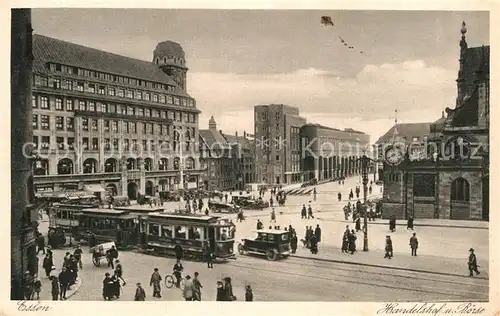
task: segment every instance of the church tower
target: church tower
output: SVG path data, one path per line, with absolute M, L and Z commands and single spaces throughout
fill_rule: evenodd
M 187 87 L 186 84 L 186 78 L 188 69 L 186 66 L 185 53 L 181 45 L 175 42 L 169 41 L 159 42 L 156 47 L 153 54 L 153 62 L 159 66 L 163 71 L 175 81 L 182 91 L 186 92 Z

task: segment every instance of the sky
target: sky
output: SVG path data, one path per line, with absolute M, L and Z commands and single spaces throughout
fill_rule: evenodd
M 369 134 L 373 143 L 393 125 L 396 108 L 398 123 L 432 122 L 439 118 L 444 109 L 455 105 L 461 22 L 466 21 L 468 31 L 466 35 L 469 46 L 489 45 L 489 13 L 484 11 L 383 11 L 313 10 L 232 10 L 140 9 L 34 9 L 32 13 L 33 27 L 35 33 L 131 57 L 150 61 L 157 43 L 167 40 L 178 42 L 186 53 L 188 72 L 187 89 L 201 111 L 200 128 L 207 128 L 210 116 L 214 115 L 218 126 L 224 133 L 253 132 L 253 109 L 254 105 L 276 103 L 297 106 L 307 121 L 337 128 L 353 128 Z M 320 16 L 330 16 L 335 26 L 321 26 Z M 356 49 L 348 49 L 340 41 L 340 37 Z

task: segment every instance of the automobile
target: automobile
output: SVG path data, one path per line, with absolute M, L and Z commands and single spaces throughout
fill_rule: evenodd
M 239 206 L 243 209 L 256 210 L 261 210 L 265 208 L 269 207 L 269 202 L 266 201 L 266 202 L 261 199 L 254 199 L 252 196 L 248 195 L 236 195 L 232 197 L 232 203 L 233 203 Z
M 285 258 L 290 255 L 290 232 L 283 230 L 264 229 L 256 231 L 258 236 L 254 239 L 243 239 L 238 245 L 238 251 L 240 255 L 251 254 L 265 255 L 266 259 L 273 261 Z
M 131 206 L 130 200 L 128 196 L 115 196 L 111 199 L 113 200 L 109 199 L 112 201 L 113 208 L 114 207 Z
M 216 213 L 238 213 L 241 208 L 241 207 L 235 204 L 231 203 L 216 202 L 214 201 L 208 200 L 208 205 L 209 209 Z

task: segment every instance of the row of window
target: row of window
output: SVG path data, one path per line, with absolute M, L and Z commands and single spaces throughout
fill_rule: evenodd
M 60 89 L 72 91 L 85 92 L 103 95 L 139 100 L 150 101 L 155 103 L 166 104 L 189 107 L 196 107 L 193 99 L 180 98 L 176 96 L 152 93 L 144 91 L 127 89 L 120 87 L 110 86 L 93 83 L 89 83 L 76 81 L 76 85 L 72 79 L 63 79 L 50 77 L 36 74 L 34 78 L 34 85 L 42 87 L 50 87 L 54 89 Z
M 63 105 L 63 99 L 58 97 L 54 98 L 50 98 L 47 96 L 39 95 L 41 96 L 32 95 L 32 107 L 47 110 L 55 109 L 57 111 L 64 111 L 64 110 L 72 112 L 76 109 L 80 111 L 111 113 L 142 117 L 148 117 L 168 119 L 179 122 L 192 123 L 196 123 L 197 115 L 193 113 L 165 110 L 151 109 L 146 107 L 134 106 L 129 106 L 120 104 L 116 104 L 82 100 L 65 99 Z
M 149 123 L 120 121 L 122 125 L 121 132 L 134 134 L 138 133 L 153 135 L 170 135 L 173 129 L 172 125 L 159 124 Z M 55 129 L 61 131 L 74 131 L 74 117 L 55 116 Z M 50 121 L 51 117 L 48 115 L 44 115 L 32 114 L 32 125 L 33 129 L 50 130 Z M 82 118 L 82 122 L 81 127 L 83 131 L 99 131 L 99 125 L 97 119 Z M 117 133 L 119 130 L 119 121 L 113 120 L 104 120 L 103 125 L 103 131 Z M 186 130 L 184 134 L 185 139 L 190 140 L 195 136 L 196 132 L 195 127 L 185 127 Z M 174 138 L 179 140 L 180 136 L 179 133 L 174 133 Z
M 157 149 L 168 150 L 171 142 L 159 140 L 157 148 L 155 140 L 141 140 L 142 147 L 139 147 L 138 139 L 124 139 L 122 144 L 120 147 L 120 142 L 118 138 L 105 138 L 103 145 L 105 150 L 122 150 L 138 152 L 139 151 L 156 151 Z M 64 150 L 64 149 L 75 150 L 75 137 L 56 137 L 56 141 L 57 149 Z M 83 150 L 99 150 L 101 145 L 101 140 L 97 138 L 82 137 L 82 146 Z M 38 136 L 33 136 L 33 142 L 38 149 L 50 149 L 50 136 L 40 136 L 40 143 Z M 177 141 L 172 141 L 173 146 L 172 150 L 177 151 L 181 142 Z M 183 143 L 183 150 L 188 150 L 193 142 L 187 142 L 189 141 Z
M 71 66 L 53 63 L 49 63 L 49 69 L 53 72 L 60 72 L 64 74 L 76 75 L 84 77 L 92 78 L 125 84 L 134 85 L 152 89 L 160 89 L 168 91 L 175 91 L 175 87 L 167 84 L 132 78 L 123 76 L 115 75 L 107 73 L 85 69 Z

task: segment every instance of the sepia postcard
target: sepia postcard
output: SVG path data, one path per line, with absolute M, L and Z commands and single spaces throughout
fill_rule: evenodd
M 496 189 L 495 156 L 497 149 L 493 106 L 498 85 L 490 84 L 498 67 L 494 20 L 497 3 L 439 2 L 420 7 L 416 1 L 396 3 L 348 2 L 338 4 L 276 1 L 267 3 L 238 2 L 204 3 L 55 3 L 10 5 L 5 12 L 5 79 L 4 135 L 5 180 L 2 190 L 10 218 L 10 245 L 9 266 L 4 265 L 5 283 L 0 311 L 3 316 L 29 312 L 55 314 L 223 314 L 410 315 L 495 315 L 499 314 L 496 233 Z

